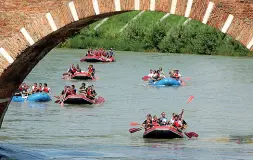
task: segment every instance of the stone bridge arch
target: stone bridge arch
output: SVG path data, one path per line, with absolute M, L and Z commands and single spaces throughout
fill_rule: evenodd
M 253 51 L 253 27 L 252 23 L 253 15 L 253 2 L 250 0 L 46 0 L 42 1 L 38 0 L 0 0 L 0 81 L 0 125 L 1 125 L 12 96 L 18 86 L 25 78 L 39 61 L 53 48 L 58 44 L 84 27 L 100 19 L 125 12 L 136 10 L 148 10 L 169 13 L 197 20 L 203 23 L 216 28 L 229 35 Z

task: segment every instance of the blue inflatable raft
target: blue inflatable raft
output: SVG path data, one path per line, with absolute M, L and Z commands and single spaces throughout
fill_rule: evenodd
M 180 80 L 177 80 L 173 78 L 165 78 L 156 82 L 152 82 L 154 81 L 152 80 L 149 81 L 149 85 L 158 86 L 180 86 L 181 84 Z
M 15 102 L 26 102 L 24 101 L 33 102 L 46 102 L 51 100 L 51 98 L 48 94 L 44 92 L 39 92 L 41 93 L 35 93 L 31 95 L 27 96 L 13 96 L 12 101 Z

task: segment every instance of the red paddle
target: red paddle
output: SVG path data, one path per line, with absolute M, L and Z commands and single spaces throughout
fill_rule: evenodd
M 196 137 L 196 139 L 199 135 L 197 133 L 193 132 L 184 132 L 185 135 L 189 138 Z
M 143 81 L 148 81 L 150 77 L 149 76 L 145 76 L 143 77 L 142 78 Z
M 193 132 L 184 132 L 185 135 L 189 138 L 196 137 L 196 139 L 199 135 L 197 133 Z M 187 106 L 194 98 L 194 97 L 192 94 L 188 99 L 186 105 Z
M 141 128 L 133 128 L 129 129 L 130 134 L 131 133 L 134 133 L 143 129 L 143 127 L 139 127 Z
M 133 126 L 142 125 L 136 122 L 132 122 L 131 121 L 130 126 Z

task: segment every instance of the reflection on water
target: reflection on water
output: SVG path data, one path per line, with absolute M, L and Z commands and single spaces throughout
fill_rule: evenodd
M 89 85 L 93 84 L 98 94 L 106 99 L 105 103 L 101 105 L 66 105 L 62 107 L 54 102 L 55 98 L 51 102 L 43 103 L 11 103 L 0 131 L 0 155 L 22 160 L 47 159 L 61 160 L 70 159 L 122 159 L 145 160 L 149 159 L 204 160 L 214 159 L 231 160 L 236 159 L 252 160 L 252 133 L 253 123 L 242 124 L 241 118 L 245 122 L 252 122 L 253 103 L 252 94 L 253 87 L 252 83 L 253 75 L 244 70 L 253 71 L 252 59 L 211 56 L 181 55 L 145 53 L 118 52 L 116 63 L 99 63 L 94 65 L 100 80 L 95 81 L 88 81 Z M 83 81 L 70 81 L 62 80 L 62 73 L 66 71 L 70 64 L 78 63 L 82 69 L 87 68 L 88 63 L 79 63 L 79 57 L 83 56 L 84 50 L 73 50 L 57 49 L 44 58 L 26 79 L 26 83 L 31 84 L 35 82 L 47 82 L 52 90 L 52 97 L 61 93 L 64 85 L 74 84 L 78 89 Z M 169 120 L 172 113 L 178 113 L 184 108 L 185 110 L 184 117 L 189 126 L 186 132 L 196 132 L 201 136 L 196 139 L 190 139 L 186 138 L 169 140 L 142 139 L 143 130 L 132 134 L 128 132 L 130 122 L 143 123 L 147 113 L 159 116 L 161 112 L 165 111 Z M 149 86 L 140 79 L 152 69 L 157 69 L 161 66 L 167 75 L 170 68 L 178 68 L 182 75 L 191 79 L 186 81 L 187 86 L 158 88 Z M 190 95 L 194 95 L 195 99 L 190 104 L 186 105 L 186 101 Z M 238 73 L 243 77 L 248 78 L 238 78 Z M 234 127 L 240 125 L 240 129 Z
M 233 137 L 231 134 L 230 139 L 230 141 L 235 142 L 238 144 L 252 144 L 253 142 L 253 135 L 241 136 L 237 136 L 233 135 Z

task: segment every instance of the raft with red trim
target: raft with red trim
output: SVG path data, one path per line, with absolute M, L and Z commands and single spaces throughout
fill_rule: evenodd
M 145 131 L 143 135 L 143 138 L 152 138 L 165 139 L 182 138 L 183 138 L 183 132 L 181 132 L 176 128 L 172 126 L 155 126 Z
M 96 77 L 92 78 L 92 76 L 87 72 L 82 71 L 80 72 L 75 72 L 71 77 L 71 79 L 86 80 L 94 80 L 95 78 Z M 67 76 L 68 74 L 69 73 L 64 73 L 63 76 Z
M 77 94 L 75 95 L 70 95 L 65 98 L 64 103 L 67 104 L 99 104 L 104 102 L 105 101 L 103 97 L 98 97 L 92 100 L 88 98 L 83 94 Z
M 88 62 L 115 62 L 115 58 L 114 57 L 108 58 L 101 56 L 97 56 L 93 55 L 95 56 L 86 56 L 79 61 L 83 62 L 85 61 Z

